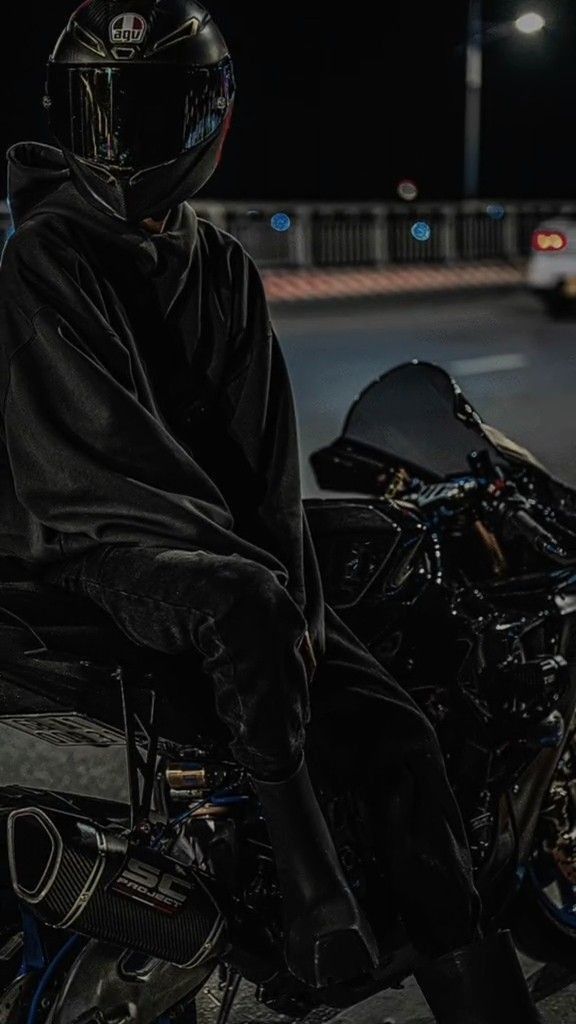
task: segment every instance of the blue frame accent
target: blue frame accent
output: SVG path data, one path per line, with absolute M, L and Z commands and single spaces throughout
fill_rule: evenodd
M 80 943 L 81 937 L 77 935 L 73 935 L 60 949 L 50 962 L 40 978 L 28 1012 L 26 1024 L 36 1024 L 36 1019 L 45 991 L 63 963 L 76 946 Z

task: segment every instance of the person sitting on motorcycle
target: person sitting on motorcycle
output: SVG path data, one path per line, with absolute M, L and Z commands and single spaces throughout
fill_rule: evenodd
M 6 246 L 1 273 L 2 458 L 0 532 L 4 554 L 24 559 L 44 581 L 86 595 L 103 608 L 133 642 L 169 654 L 195 650 L 213 684 L 217 712 L 230 731 L 234 756 L 250 777 L 267 821 L 283 896 L 286 960 L 295 976 L 316 988 L 372 972 L 378 951 L 369 925 L 348 885 L 310 779 L 304 754 L 312 694 L 322 686 L 375 720 L 391 783 L 378 813 L 390 823 L 389 872 L 408 934 L 419 955 L 418 979 L 439 1021 L 484 1024 L 537 1019 L 508 935 L 484 939 L 465 832 L 433 728 L 411 698 L 395 683 L 325 602 L 301 494 L 297 429 L 290 382 L 256 265 L 236 238 L 196 215 L 189 202 L 218 166 L 234 105 L 235 78 L 227 45 L 209 13 L 192 0 L 88 0 L 72 15 L 50 59 L 45 103 L 57 146 L 18 143 L 8 153 L 10 201 L 16 231 Z

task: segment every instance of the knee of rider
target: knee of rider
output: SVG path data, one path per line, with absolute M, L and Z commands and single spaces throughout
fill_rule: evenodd
M 300 636 L 306 627 L 304 616 L 288 592 L 274 573 L 266 568 L 247 560 L 239 560 L 237 564 L 238 568 L 233 589 L 233 597 L 235 617 L 239 623 L 248 623 L 250 629 L 264 628 L 274 633 L 278 630 L 285 634 Z

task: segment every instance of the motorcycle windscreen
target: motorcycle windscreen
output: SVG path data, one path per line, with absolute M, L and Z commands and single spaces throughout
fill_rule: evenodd
M 396 367 L 369 386 L 351 408 L 344 427 L 343 438 L 347 441 L 356 442 L 386 454 L 395 464 L 403 464 L 415 471 L 440 479 L 470 472 L 468 457 L 471 453 L 488 448 L 497 454 L 499 463 L 525 463 L 543 471 L 543 467 L 530 452 L 514 443 L 497 430 L 485 424 L 467 400 L 456 382 L 441 367 L 423 362 L 414 362 Z

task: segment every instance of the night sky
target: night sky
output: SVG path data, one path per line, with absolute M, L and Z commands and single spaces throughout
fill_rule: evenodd
M 465 0 L 444 0 L 440 3 L 411 2 L 349 5 L 350 15 L 339 13 L 340 6 L 308 1 L 303 5 L 215 0 L 208 5 L 226 36 L 235 60 L 239 90 L 234 124 L 221 168 L 203 195 L 235 199 L 388 200 L 395 197 L 397 181 L 406 176 L 418 181 L 422 199 L 452 199 L 461 194 L 464 93 L 464 41 L 467 7 Z M 576 193 L 576 6 L 572 0 L 486 0 L 486 19 L 489 29 L 486 50 L 482 194 L 501 198 L 574 197 Z M 35 0 L 10 5 L 10 32 L 4 36 L 2 147 L 27 138 L 48 140 L 41 103 L 45 59 L 74 6 L 74 0 Z M 545 32 L 532 39 L 500 28 L 525 10 L 538 10 L 551 20 Z

